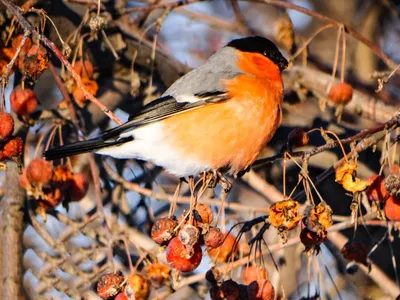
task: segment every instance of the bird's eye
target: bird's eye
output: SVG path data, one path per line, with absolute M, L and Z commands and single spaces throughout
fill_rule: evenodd
M 263 53 L 264 56 L 267 56 L 267 52 L 266 49 Z

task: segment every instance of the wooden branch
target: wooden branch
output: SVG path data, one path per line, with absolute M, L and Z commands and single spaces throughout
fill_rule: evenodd
M 1 202 L 1 225 L 2 237 L 0 246 L 2 261 L 1 263 L 2 267 L 1 273 L 2 277 L 2 295 L 3 299 L 22 299 L 24 294 L 22 285 L 23 273 L 23 268 L 22 264 L 23 254 L 24 208 L 25 193 L 19 184 L 19 176 L 18 167 L 15 162 L 8 162 L 7 167 L 5 185 L 5 195 Z

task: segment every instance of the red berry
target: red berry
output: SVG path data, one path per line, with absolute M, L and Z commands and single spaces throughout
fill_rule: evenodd
M 150 283 L 145 277 L 135 274 L 131 274 L 127 279 L 124 294 L 125 292 L 125 294 L 129 300 L 147 300 L 150 294 Z
M 123 292 L 119 293 L 114 299 L 115 300 L 129 300 L 125 293 Z
M 30 162 L 30 163 L 27 168 L 27 172 L 26 175 L 29 182 L 33 185 L 38 185 L 40 186 L 49 184 L 52 178 L 53 174 L 53 168 L 51 163 L 41 159 L 35 159 Z
M 100 279 L 97 284 L 97 294 L 103 299 L 109 299 L 112 297 L 116 296 L 122 289 L 122 285 L 124 280 L 123 276 L 117 273 L 110 273 L 103 275 Z
M 344 104 L 344 105 L 351 101 L 353 94 L 353 90 L 352 86 L 346 83 L 337 83 L 332 86 L 329 92 L 329 97 L 332 102 L 336 104 Z
M 36 109 L 38 105 L 38 102 L 35 93 L 30 89 L 22 89 L 18 87 L 12 91 L 12 92 L 10 96 L 10 102 L 11 108 L 16 114 L 24 116 L 27 115 L 32 114 Z
M 256 280 L 249 284 L 247 288 L 247 292 L 248 298 L 250 300 L 273 300 L 275 296 L 275 293 L 274 288 L 270 282 L 271 281 L 265 280 Z
M 1 111 L 0 112 L 0 142 L 8 140 L 12 135 L 14 130 L 14 121 L 11 115 L 5 112 Z
M 366 244 L 362 242 L 350 241 L 349 241 L 342 247 L 341 252 L 344 258 L 350 261 L 353 261 L 367 265 L 368 261 L 368 257 L 369 249 L 368 249 Z
M 81 173 L 74 173 L 73 176 L 72 183 L 69 192 L 69 197 L 70 195 L 69 201 L 78 201 L 82 199 L 86 194 L 88 190 L 89 186 L 89 183 L 86 177 L 86 176 Z
M 253 265 L 245 267 L 245 268 L 242 273 L 242 277 L 243 283 L 248 286 L 251 282 L 259 280 L 267 280 L 268 278 L 268 274 L 265 268 L 261 266 L 260 266 Z
M 204 242 L 206 246 L 212 248 L 216 248 L 222 245 L 224 238 L 224 236 L 220 229 L 216 227 L 211 227 L 208 232 L 204 235 Z
M 195 244 L 194 246 L 189 249 L 184 246 L 181 242 L 178 237 L 174 237 L 169 243 L 166 250 L 166 254 L 168 263 L 174 268 L 181 272 L 190 272 L 196 269 L 199 265 L 202 259 L 202 252 L 201 248 L 199 244 Z
M 176 220 L 175 219 L 167 218 L 163 218 L 156 220 L 156 221 L 152 227 L 151 232 L 151 236 L 154 241 L 160 245 L 168 243 L 171 240 L 175 233 L 174 230 L 178 224 Z
M 239 286 L 235 281 L 231 280 L 226 280 L 228 281 L 224 281 L 219 288 L 219 296 L 221 299 L 232 300 L 236 300 L 240 298 L 239 287 Z
M 372 201 L 382 202 L 384 201 L 390 196 L 388 191 L 386 189 L 384 184 L 384 180 L 383 176 L 377 175 L 372 175 L 366 180 L 372 183 L 370 185 L 365 192 L 369 200 Z
M 392 221 L 400 221 L 400 196 L 391 196 L 386 200 L 384 208 L 384 211 L 387 218 Z
M 179 231 L 179 235 L 178 236 L 183 245 L 184 245 L 187 247 L 191 247 L 198 242 L 199 238 L 199 231 L 196 227 L 192 225 L 187 224 L 182 227 L 183 228 Z
M 13 138 L 6 143 L 3 149 L 3 155 L 4 155 L 8 158 L 15 158 L 19 157 L 22 153 L 23 149 L 23 141 L 21 137 L 16 137 L 14 138 Z
M 231 234 L 225 234 L 224 240 L 221 246 L 213 249 L 208 252 L 209 256 L 213 258 L 216 258 L 217 262 L 218 262 L 222 263 L 227 261 L 233 252 L 234 251 L 235 237 Z
M 73 66 L 74 69 L 77 74 L 82 77 L 88 77 L 88 78 L 92 77 L 93 73 L 93 66 L 91 62 L 87 60 L 81 61 L 83 60 L 78 60 Z

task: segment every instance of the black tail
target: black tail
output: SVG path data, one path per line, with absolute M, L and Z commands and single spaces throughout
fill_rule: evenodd
M 124 143 L 133 139 L 132 137 L 128 137 L 115 140 L 105 140 L 101 138 L 97 138 L 89 140 L 77 142 L 72 144 L 70 144 L 63 146 L 56 147 L 52 149 L 48 150 L 44 153 L 44 157 L 48 160 L 53 160 L 75 155 L 89 152 L 103 148 L 118 145 Z

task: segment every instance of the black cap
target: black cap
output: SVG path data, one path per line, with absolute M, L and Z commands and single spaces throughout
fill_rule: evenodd
M 265 56 L 278 65 L 278 66 L 281 71 L 287 68 L 289 62 L 283 56 L 279 50 L 274 43 L 267 39 L 259 36 L 252 36 L 254 37 L 249 37 L 237 39 L 233 40 L 226 45 L 237 49 L 241 51 L 246 52 L 259 53 Z

